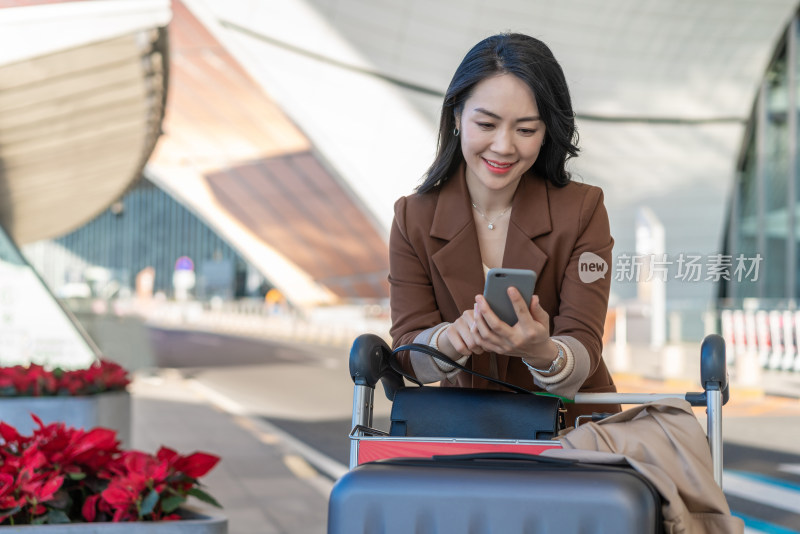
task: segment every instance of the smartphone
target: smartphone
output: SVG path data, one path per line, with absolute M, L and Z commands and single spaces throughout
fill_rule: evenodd
M 485 287 L 483 295 L 493 311 L 503 321 L 512 326 L 518 321 L 517 316 L 507 292 L 508 287 L 515 287 L 519 291 L 529 309 L 537 276 L 534 271 L 522 269 L 494 268 L 489 270 L 486 278 Z

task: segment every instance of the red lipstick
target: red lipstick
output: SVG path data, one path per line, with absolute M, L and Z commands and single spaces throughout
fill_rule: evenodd
M 492 160 L 489 160 L 485 158 L 481 158 L 489 171 L 496 174 L 504 174 L 510 171 L 514 164 L 514 162 L 500 162 Z

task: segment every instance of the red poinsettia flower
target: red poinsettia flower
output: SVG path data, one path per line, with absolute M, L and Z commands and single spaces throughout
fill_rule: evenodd
M 87 521 L 110 521 L 168 520 L 181 519 L 175 510 L 191 495 L 218 506 L 214 499 L 201 490 L 197 478 L 205 474 L 219 461 L 218 457 L 199 451 L 185 457 L 163 446 L 155 456 L 139 451 L 120 451 L 115 431 L 98 427 L 87 431 L 67 427 L 62 423 L 45 424 L 33 415 L 38 427 L 31 436 L 22 436 L 12 426 L 0 423 L 0 524 L 14 524 Z
M 16 484 L 15 477 L 7 473 L 0 473 L 0 510 L 5 510 L 12 509 L 22 504 L 25 501 L 15 496 Z
M 89 522 L 94 522 L 97 515 L 97 501 L 101 498 L 101 494 L 96 494 L 88 497 L 85 501 L 82 507 L 81 511 L 81 515 Z
M 220 458 L 216 456 L 200 452 L 194 453 L 188 456 L 181 456 L 176 452 L 165 447 L 161 447 L 157 454 L 157 458 L 166 460 L 175 471 L 181 472 L 192 478 L 198 478 L 206 474 L 219 462 Z
M 72 395 L 88 395 L 108 391 L 123 390 L 130 382 L 127 371 L 117 363 L 102 359 L 93 363 L 89 368 L 65 371 L 60 369 L 49 370 L 37 364 L 32 364 L 26 367 L 18 366 L 0 368 L 0 396 L 47 396 L 67 394 Z

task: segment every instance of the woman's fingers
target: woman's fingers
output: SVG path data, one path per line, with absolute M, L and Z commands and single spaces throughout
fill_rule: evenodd
M 447 356 L 454 361 L 459 360 L 469 350 L 464 343 L 457 331 L 456 332 L 451 324 L 439 336 L 437 344 L 438 349 Z
M 472 327 L 474 323 L 474 315 L 473 310 L 467 310 L 449 327 L 446 333 L 457 352 L 462 355 L 475 354 L 479 354 L 483 352 L 472 331 Z
M 507 291 L 509 297 L 518 320 L 524 324 L 525 320 L 532 316 L 531 310 L 529 310 L 528 306 L 518 289 L 514 287 L 510 287 Z M 537 303 L 539 298 L 534 296 L 531 301 L 533 305 L 533 299 L 537 299 Z
M 470 353 L 470 351 L 459 332 L 454 323 L 454 324 L 447 328 L 444 334 L 456 352 L 461 355 L 465 355 Z
M 509 333 L 504 330 L 510 328 L 510 326 L 497 316 L 483 296 L 479 295 L 476 298 L 476 317 L 478 316 L 482 317 L 485 323 L 493 332 L 503 336 Z
M 475 321 L 473 326 L 471 330 L 477 338 L 479 343 L 488 336 L 491 330 L 486 323 L 485 319 L 478 309 L 478 305 L 476 302 L 475 307 Z
M 512 346 L 511 337 L 514 333 L 510 326 L 498 318 L 490 308 L 488 304 L 483 297 L 477 297 L 475 307 L 475 326 L 474 331 L 477 338 L 477 342 L 484 350 L 493 352 L 506 353 Z
M 518 318 L 518 322 L 512 327 L 500 319 L 491 309 L 487 301 L 481 296 L 476 296 L 475 313 L 475 326 L 474 330 L 479 345 L 485 350 L 507 354 L 527 354 L 535 344 L 540 343 L 542 339 L 549 337 L 549 316 L 541 306 L 537 296 L 533 296 L 529 308 L 516 288 L 509 288 L 508 294 Z
M 531 301 L 530 311 L 530 315 L 538 322 L 548 327 L 549 330 L 549 316 L 545 310 L 541 306 L 538 296 L 534 295 Z

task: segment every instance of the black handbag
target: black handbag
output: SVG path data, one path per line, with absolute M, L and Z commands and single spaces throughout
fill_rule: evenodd
M 390 364 L 394 370 L 421 387 L 407 387 L 397 391 L 392 404 L 390 436 L 401 436 L 448 438 L 549 440 L 557 436 L 559 431 L 565 427 L 564 405 L 560 397 L 545 393 L 534 392 L 482 374 L 455 363 L 442 353 L 427 345 L 409 344 L 395 348 Z M 421 352 L 461 370 L 509 389 L 514 392 L 461 388 L 423 386 L 418 380 L 401 370 L 394 356 L 399 352 L 408 350 Z

